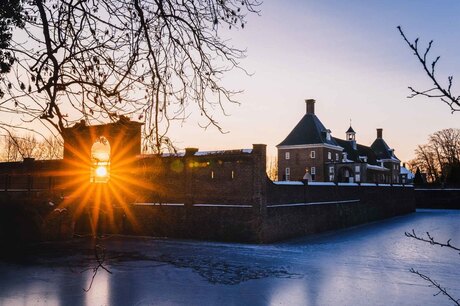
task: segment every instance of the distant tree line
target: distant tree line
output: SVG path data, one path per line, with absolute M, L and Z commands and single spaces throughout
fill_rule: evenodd
M 2 149 L 0 152 L 0 161 L 7 162 L 21 161 L 25 158 L 34 158 L 38 160 L 42 160 L 61 159 L 63 156 L 63 143 L 60 139 L 53 137 L 41 140 L 33 134 L 29 134 L 21 136 L 11 133 L 3 136 L 0 142 Z
M 427 183 L 441 183 L 460 184 L 460 129 L 449 128 L 438 131 L 430 135 L 426 144 L 419 145 L 415 151 L 416 157 L 409 162 L 409 167 L 413 172 L 424 173 L 425 177 Z

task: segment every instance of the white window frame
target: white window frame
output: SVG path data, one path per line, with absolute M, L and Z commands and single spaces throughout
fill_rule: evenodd
M 360 174 L 355 174 L 355 182 L 360 182 L 361 181 L 360 178 Z
M 285 169 L 285 177 L 286 181 L 290 181 L 290 168 L 288 167 L 286 168 Z
M 339 153 L 336 153 L 336 161 L 339 161 Z
M 355 173 L 360 173 L 360 166 L 358 165 L 356 166 L 355 167 Z
M 310 171 L 311 175 L 315 175 L 316 173 L 316 167 L 311 167 Z
M 335 167 L 331 166 L 329 168 L 329 174 L 334 174 L 334 168 Z
M 285 159 L 288 160 L 290 159 L 290 152 L 285 152 Z
M 310 158 L 314 159 L 315 157 L 316 159 L 316 151 L 312 150 L 310 153 Z
M 332 158 L 332 154 L 329 150 L 328 152 L 328 160 L 331 160 Z

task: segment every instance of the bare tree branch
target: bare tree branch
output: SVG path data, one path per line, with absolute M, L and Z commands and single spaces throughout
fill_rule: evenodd
M 445 243 L 441 243 L 437 241 L 431 236 L 429 232 L 426 232 L 427 238 L 426 238 L 419 236 L 416 234 L 414 229 L 413 228 L 412 232 L 405 232 L 405 235 L 410 238 L 413 238 L 417 240 L 430 243 L 432 245 L 436 245 L 442 247 L 446 247 L 460 252 L 460 248 L 459 248 L 455 246 L 451 245 L 451 239 L 447 240 L 447 242 Z
M 434 87 L 427 90 L 417 90 L 412 87 L 409 87 L 411 93 L 407 98 L 413 98 L 417 96 L 422 96 L 430 98 L 438 98 L 450 107 L 452 113 L 460 110 L 460 95 L 456 95 L 452 93 L 453 76 L 449 76 L 447 82 L 447 87 L 440 84 L 435 73 L 436 66 L 441 56 L 438 56 L 430 63 L 428 56 L 434 41 L 430 41 L 424 52 L 419 49 L 418 42 L 418 37 L 413 43 L 408 39 L 400 26 L 398 26 L 397 29 L 404 40 L 422 65 L 423 68 L 426 74 L 434 84 Z
M 421 241 L 434 245 L 447 248 L 456 251 L 460 251 L 460 248 L 454 246 L 450 243 L 452 239 L 448 239 L 446 243 L 442 243 L 435 240 L 433 236 L 431 236 L 429 232 L 426 232 L 427 237 L 422 237 L 417 235 L 414 229 L 410 232 L 405 232 L 406 237 L 412 238 Z M 450 294 L 448 292 L 446 288 L 441 286 L 437 281 L 426 275 L 421 273 L 413 268 L 408 271 L 417 275 L 423 279 L 431 284 L 430 286 L 435 287 L 438 291 L 434 296 L 441 294 L 447 296 L 451 301 L 460 306 L 460 299 L 456 299 Z
M 82 120 L 91 123 L 108 123 L 124 116 L 144 122 L 144 149 L 157 153 L 173 144 L 168 134 L 172 121 L 185 121 L 193 111 L 202 114 L 199 124 L 204 127 L 213 126 L 224 132 L 215 117 L 216 110 L 225 115 L 225 104 L 238 103 L 235 97 L 240 91 L 227 89 L 221 82 L 223 75 L 234 68 L 241 68 L 238 61 L 245 57 L 245 51 L 231 46 L 229 41 L 220 36 L 225 27 L 243 29 L 246 23 L 246 14 L 258 13 L 259 0 L 230 0 L 226 1 L 210 0 L 187 1 L 171 0 L 95 0 L 91 1 L 75 0 L 24 1 L 22 11 L 24 27 L 17 32 L 28 38 L 23 41 L 13 38 L 5 50 L 13 60 L 11 71 L 0 78 L 0 112 L 11 113 L 24 122 L 44 121 L 60 133 L 66 127 Z
M 455 305 L 459 305 L 460 306 L 460 299 L 456 299 L 451 295 L 448 292 L 446 288 L 441 286 L 439 283 L 428 276 L 424 274 L 423 274 L 416 270 L 412 268 L 408 271 L 417 275 L 427 282 L 431 283 L 431 286 L 436 288 L 439 291 L 433 295 L 436 296 L 440 294 L 447 296 Z

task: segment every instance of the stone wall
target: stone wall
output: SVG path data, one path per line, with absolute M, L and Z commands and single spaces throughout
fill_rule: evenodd
M 440 188 L 436 189 L 422 188 L 418 188 L 414 190 L 416 206 L 418 208 L 444 209 L 460 209 L 460 188 L 448 188 L 442 189 Z
M 262 227 L 260 240 L 266 242 L 276 241 L 288 238 L 338 229 L 410 213 L 415 211 L 415 205 L 412 187 L 396 186 L 372 186 L 372 184 L 362 185 L 355 184 L 323 185 L 318 184 L 305 186 L 299 182 L 295 185 L 270 185 L 267 203 L 267 212 Z
M 107 209 L 98 209 L 98 222 L 94 225 L 94 206 L 91 202 L 92 195 L 71 198 L 78 210 L 78 214 L 69 206 L 75 225 L 75 231 L 82 234 L 97 233 L 116 233 L 198 239 L 249 242 L 270 242 L 297 236 L 338 229 L 412 212 L 415 208 L 412 187 L 365 184 L 354 184 L 312 183 L 305 185 L 301 182 L 280 182 L 276 184 L 268 179 L 265 172 L 265 145 L 254 145 L 252 149 L 208 152 L 199 152 L 195 149 L 188 149 L 185 154 L 164 156 L 141 156 L 135 162 L 135 167 L 123 174 L 131 177 L 128 193 L 106 201 Z M 53 193 L 55 180 L 66 181 L 66 175 L 52 176 L 66 168 L 59 161 L 41 162 L 27 161 L 32 163 L 0 164 L 0 177 L 7 179 L 15 174 L 18 186 L 24 184 L 26 191 L 3 190 L 0 202 L 27 206 L 20 196 L 26 197 L 36 186 L 37 179 L 32 178 L 32 184 L 28 183 L 31 176 L 40 177 L 44 187 L 50 195 L 69 195 L 73 190 L 57 190 Z M 55 237 L 52 232 L 58 227 L 68 234 L 67 228 L 62 229 L 62 216 L 57 214 L 53 207 L 48 207 L 43 220 L 51 220 L 52 228 L 44 229 L 42 237 Z M 113 176 L 106 189 L 110 191 L 110 184 L 115 184 L 118 174 Z M 82 197 L 90 199 L 81 210 Z M 19 178 L 22 173 L 23 181 L 19 185 Z M 38 199 L 46 205 L 47 199 Z M 46 187 L 45 181 L 52 183 Z M 50 171 L 56 166 L 56 172 Z

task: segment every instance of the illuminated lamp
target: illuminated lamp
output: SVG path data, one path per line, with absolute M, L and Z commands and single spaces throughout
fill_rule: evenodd
M 102 137 L 97 138 L 91 149 L 91 170 L 90 183 L 107 183 L 110 178 L 110 145 L 107 139 L 103 135 Z

